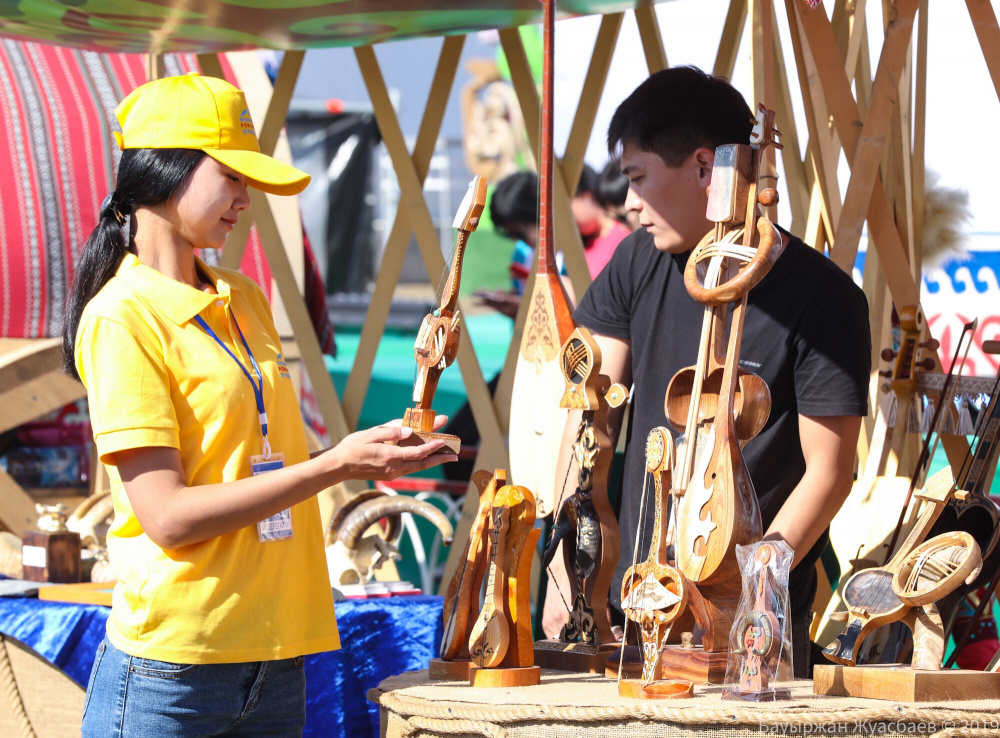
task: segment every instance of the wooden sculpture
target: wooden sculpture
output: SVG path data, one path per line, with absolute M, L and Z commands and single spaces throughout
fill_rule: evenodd
M 667 561 L 667 549 L 672 528 L 668 523 L 667 506 L 664 496 L 670 488 L 670 474 L 675 461 L 673 438 L 665 428 L 656 427 L 648 435 L 646 445 L 646 470 L 653 480 L 654 520 L 648 555 L 643 562 L 637 563 L 639 544 L 638 535 L 632 567 L 627 570 L 622 583 L 622 607 L 628 622 L 634 622 L 639 630 L 642 671 L 640 679 L 622 679 L 623 659 L 618 664 L 618 687 L 620 696 L 635 698 L 680 698 L 693 696 L 693 682 L 682 679 L 661 679 L 660 654 L 668 628 L 686 606 L 689 587 L 683 575 Z M 644 488 L 640 511 L 640 531 L 645 510 L 646 493 Z M 627 627 L 624 641 L 629 640 Z
M 494 496 L 491 515 L 493 526 L 490 542 L 490 562 L 484 606 L 469 637 L 469 651 L 474 663 L 469 670 L 469 679 L 472 686 L 493 687 L 525 686 L 540 683 L 540 668 L 535 666 L 532 645 L 529 593 L 531 560 L 540 532 L 535 527 L 535 502 L 530 490 L 521 486 L 508 485 L 500 488 Z
M 898 475 L 899 464 L 909 429 L 908 421 L 919 373 L 933 368 L 933 359 L 923 356 L 922 349 L 935 350 L 939 342 L 933 339 L 923 340 L 926 323 L 920 306 L 907 306 L 898 310 L 901 327 L 899 351 L 884 349 L 881 354 L 884 361 L 893 361 L 891 369 L 880 372 L 886 384 L 876 417 L 866 464 L 844 505 L 830 524 L 830 538 L 840 564 L 841 574 L 835 590 L 820 620 L 815 639 L 819 644 L 829 643 L 840 631 L 841 625 L 831 617 L 842 607 L 844 586 L 855 572 L 885 563 L 892 551 L 889 543 L 900 512 L 907 515 L 906 498 L 910 479 Z M 871 653 L 864 660 L 874 660 L 877 654 Z M 913 524 L 912 516 L 904 524 Z
M 544 27 L 540 178 L 539 222 L 535 280 L 531 292 L 523 297 L 528 301 L 526 318 L 520 342 L 510 403 L 509 452 L 512 478 L 534 491 L 539 518 L 553 513 L 557 494 L 556 463 L 568 412 L 558 404 L 564 385 L 559 366 L 559 351 L 573 331 L 572 310 L 555 261 L 552 182 L 553 178 L 553 67 L 555 0 L 544 0 Z
M 702 631 L 700 650 L 665 647 L 660 658 L 664 675 L 720 683 L 725 675 L 729 636 L 742 587 L 734 546 L 758 541 L 762 536 L 759 506 L 743 457 L 741 447 L 762 429 L 770 412 L 770 392 L 761 378 L 738 367 L 748 293 L 767 273 L 782 251 L 780 234 L 758 208 L 776 203 L 777 194 L 769 188 L 758 192 L 758 177 L 764 148 L 775 144 L 774 113 L 760 105 L 749 145 L 724 145 L 716 149 L 707 216 L 717 225 L 691 253 L 685 271 L 685 285 L 694 299 L 706 307 L 697 364 L 677 372 L 668 386 L 665 401 L 666 418 L 680 434 L 671 491 L 676 508 L 675 567 L 692 583 L 687 610 L 671 626 L 671 641 L 696 623 Z M 731 327 L 727 332 L 732 302 Z
M 429 665 L 429 675 L 431 679 L 453 680 L 467 680 L 472 662 L 468 647 L 471 624 L 476 621 L 479 611 L 479 597 L 486 570 L 490 516 L 496 491 L 505 484 L 506 476 L 504 470 L 496 470 L 492 475 L 485 471 L 477 471 L 472 478 L 480 493 L 478 509 L 458 566 L 446 591 L 443 609 L 443 631 L 440 658 L 432 659 Z
M 403 443 L 422 443 L 434 439 L 445 439 L 450 452 L 458 453 L 461 444 L 457 436 L 433 432 L 436 414 L 431 407 L 442 370 L 453 362 L 457 354 L 460 335 L 460 316 L 457 308 L 463 258 L 469 235 L 476 229 L 485 203 L 487 183 L 485 179 L 477 175 L 472 181 L 452 225 L 459 232 L 451 265 L 442 292 L 439 306 L 425 317 L 418 332 L 414 347 L 417 369 L 412 398 L 412 406 L 405 411 L 403 424 L 413 429 L 413 435 Z
M 601 353 L 590 332 L 584 328 L 577 328 L 562 348 L 560 365 L 564 383 L 561 406 L 583 412 L 573 450 L 578 470 L 576 489 L 572 494 L 561 496 L 552 531 L 543 559 L 543 565 L 548 566 L 560 544 L 570 581 L 569 600 L 560 592 L 571 614 L 558 639 L 539 640 L 535 645 L 535 659 L 541 666 L 570 671 L 602 671 L 608 653 L 616 648 L 616 640 L 611 630 L 607 606 L 609 589 L 619 558 L 619 544 L 617 523 L 607 495 L 607 482 L 612 454 L 610 442 L 604 433 L 608 408 L 618 407 L 627 400 L 628 390 L 600 373 Z
M 777 677 L 784 643 L 782 630 L 788 614 L 781 609 L 788 601 L 779 597 L 779 593 L 788 589 L 787 573 L 790 568 L 791 549 L 783 542 L 762 541 L 753 549 L 750 564 L 743 583 L 750 590 L 748 600 L 752 606 L 741 617 L 733 632 L 739 649 L 730 656 L 736 661 L 735 675 L 737 682 L 723 697 L 756 702 L 790 699 L 790 690 L 784 687 L 778 688 L 770 683 L 772 677 Z

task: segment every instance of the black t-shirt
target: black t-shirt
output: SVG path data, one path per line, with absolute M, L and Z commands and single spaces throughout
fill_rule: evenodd
M 744 447 L 744 455 L 759 501 L 765 531 L 806 470 L 798 431 L 798 416 L 866 416 L 871 351 L 867 299 L 849 276 L 820 253 L 793 237 L 770 272 L 749 294 L 740 358 L 741 367 L 763 377 L 771 393 L 772 408 L 764 429 Z M 619 521 L 622 553 L 611 592 L 614 603 L 620 607 L 620 581 L 632 562 L 645 470 L 644 448 L 646 436 L 654 426 L 670 427 L 664 415 L 664 398 L 669 381 L 678 370 L 696 363 L 705 308 L 690 297 L 682 279 L 689 252 L 675 256 L 657 251 L 648 232 L 641 228 L 621 242 L 609 263 L 588 289 L 574 314 L 575 321 L 593 332 L 630 341 L 634 382 Z M 800 560 L 790 577 L 790 596 L 793 618 L 809 611 L 817 584 L 813 566 L 829 538 L 825 532 L 810 552 Z M 641 544 L 646 548 L 651 534 L 652 516 L 648 514 Z

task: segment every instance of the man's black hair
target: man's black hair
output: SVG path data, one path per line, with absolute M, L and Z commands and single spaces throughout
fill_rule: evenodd
M 587 164 L 584 163 L 576 191 L 576 197 L 589 192 L 597 200 L 597 174 L 594 169 Z
M 536 173 L 527 171 L 513 173 L 499 183 L 493 193 L 490 203 L 490 216 L 497 231 L 504 235 L 514 238 L 521 238 L 520 226 L 538 223 L 539 180 Z
M 608 129 L 608 149 L 612 156 L 618 156 L 626 145 L 658 154 L 667 166 L 679 167 L 697 148 L 704 147 L 714 150 L 719 145 L 748 142 L 753 124 L 753 114 L 740 93 L 725 80 L 708 74 L 692 65 L 663 70 L 652 75 L 621 103 L 614 114 Z

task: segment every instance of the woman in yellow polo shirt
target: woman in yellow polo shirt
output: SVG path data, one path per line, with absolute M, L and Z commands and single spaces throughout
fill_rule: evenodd
M 381 427 L 350 435 L 334 448 L 309 458 L 297 400 L 265 296 L 252 281 L 233 271 L 211 268 L 195 257 L 195 249 L 221 248 L 249 202 L 247 187 L 284 195 L 299 193 L 309 176 L 260 153 L 243 93 L 220 79 L 190 75 L 157 80 L 137 88 L 115 110 L 123 131 L 115 134 L 122 151 L 117 182 L 80 257 L 64 329 L 65 369 L 86 384 L 97 450 L 111 477 L 115 516 L 107 537 L 111 563 L 118 578 L 105 640 L 100 646 L 88 688 L 83 723 L 84 736 L 300 735 L 305 722 L 304 655 L 339 647 L 315 493 L 344 479 L 392 478 L 456 458 L 440 452 L 440 441 L 407 448 L 385 444 L 410 434 L 405 428 Z

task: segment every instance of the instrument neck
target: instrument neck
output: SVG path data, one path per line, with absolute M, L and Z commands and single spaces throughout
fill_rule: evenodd
M 461 272 L 465 249 L 471 232 L 459 230 L 454 255 L 449 273 L 442 292 L 439 309 L 442 315 L 449 315 L 454 313 L 457 307 L 461 276 Z
M 554 169 L 553 152 L 553 141 L 554 47 L 555 0 L 543 0 L 543 61 L 539 171 L 540 184 L 537 275 L 558 274 L 554 249 L 553 197 L 552 182 Z

